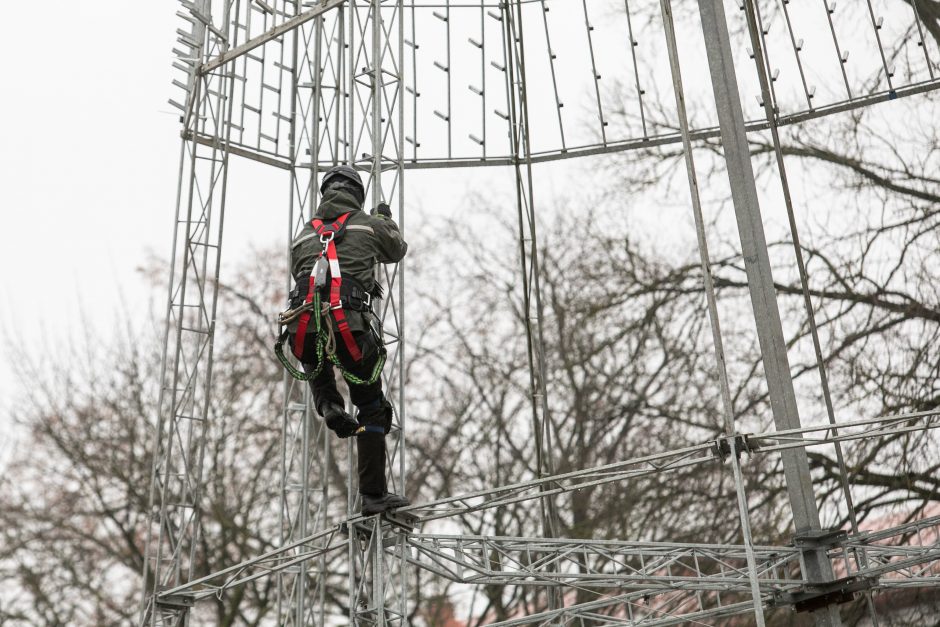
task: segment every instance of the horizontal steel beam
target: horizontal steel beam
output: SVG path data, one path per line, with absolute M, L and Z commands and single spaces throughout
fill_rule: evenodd
M 613 596 L 504 621 L 489 623 L 490 627 L 555 627 L 580 626 L 586 623 L 598 627 L 604 627 L 618 625 L 644 626 L 683 624 L 697 624 L 703 621 L 732 616 L 753 611 L 754 604 L 750 601 L 717 605 L 712 608 L 679 613 L 665 609 L 660 609 L 643 593 L 633 593 Z M 692 604 L 695 598 L 690 596 L 687 602 Z
M 266 576 L 348 545 L 348 540 L 340 534 L 341 526 L 336 525 L 289 544 L 176 587 L 159 592 L 158 598 L 165 598 L 177 595 L 189 594 L 200 598 L 211 595 L 261 577 Z M 243 577 L 244 573 L 256 567 L 263 572 Z M 223 583 L 214 585 L 211 583 L 227 576 L 231 576 Z M 321 539 L 322 544 L 309 546 Z
M 290 170 L 292 166 L 289 161 L 286 160 L 269 153 L 262 152 L 232 141 L 226 143 L 216 137 L 198 133 L 187 130 L 180 134 L 184 139 L 191 140 L 198 144 L 217 148 L 222 151 L 227 144 L 228 152 L 232 155 L 240 156 L 248 159 L 286 170 Z
M 795 124 L 892 100 L 920 94 L 940 89 L 940 77 L 898 89 L 894 92 L 882 92 L 809 110 L 781 116 L 777 120 L 777 127 Z M 617 153 L 681 143 L 682 135 L 678 132 L 651 136 L 557 150 L 533 152 L 532 163 L 544 163 L 562 160 Z M 408 170 L 484 167 L 503 167 L 515 165 L 514 157 L 506 155 L 484 158 L 459 158 L 455 159 L 439 158 L 415 159 L 405 160 L 404 167 Z M 707 127 L 690 131 L 691 141 L 702 141 L 720 137 L 719 127 Z M 762 119 L 745 123 L 746 132 L 757 132 L 769 130 L 769 123 Z M 333 164 L 323 162 L 320 167 L 327 167 Z M 302 167 L 312 167 L 311 163 Z
M 720 438 L 702 444 L 607 465 L 456 496 L 403 508 L 400 512 L 413 515 L 417 523 L 466 514 L 504 505 L 538 498 L 546 493 L 542 486 L 550 493 L 559 493 L 717 460 Z M 615 540 L 560 539 L 411 534 L 408 541 L 414 548 L 433 552 L 433 542 L 440 546 L 474 545 L 501 546 L 507 551 L 515 550 L 564 555 L 576 549 L 599 555 L 630 555 L 663 556 L 682 550 L 702 554 L 723 554 L 723 559 L 744 558 L 745 546 L 730 545 L 630 542 Z M 374 519 L 359 516 L 282 547 L 180 586 L 161 592 L 160 597 L 187 594 L 202 598 L 304 562 L 347 545 L 343 532 L 344 526 L 368 523 Z M 793 447 L 805 447 L 940 427 L 940 410 L 840 423 L 834 426 L 827 424 L 747 436 L 753 454 L 763 454 Z M 940 560 L 940 546 L 919 547 L 890 545 L 891 539 L 940 525 L 938 516 L 884 530 L 849 537 L 840 543 L 840 547 L 865 549 L 876 563 L 857 573 L 882 576 L 921 564 Z M 784 560 L 789 553 L 797 554 L 795 547 L 754 546 L 759 555 L 777 552 Z M 436 562 L 436 571 L 445 576 L 453 558 Z M 406 533 L 386 523 L 385 530 L 394 533 Z M 477 564 L 486 562 L 457 561 L 458 565 Z M 227 575 L 227 580 L 220 584 L 212 584 Z M 742 567 L 741 576 L 746 583 L 746 572 Z M 804 437 L 789 441 L 796 433 Z M 246 575 L 252 568 L 260 571 Z M 502 573 L 502 583 L 509 583 Z M 887 557 L 875 560 L 880 553 Z M 435 565 L 424 562 L 423 567 Z
M 535 498 L 545 494 L 561 493 L 650 474 L 671 471 L 715 460 L 717 452 L 721 450 L 720 443 L 725 436 L 702 444 L 596 467 L 440 499 L 432 502 L 412 505 L 399 511 L 414 514 L 419 522 L 460 515 Z M 914 431 L 924 431 L 940 427 L 940 410 L 922 412 L 840 423 L 809 426 L 797 429 L 769 432 L 746 436 L 752 447 L 752 454 L 760 454 L 791 449 Z
M 940 89 L 940 77 L 901 88 L 893 92 L 882 92 L 809 110 L 781 116 L 777 120 L 777 126 L 787 126 L 892 100 L 928 92 Z M 682 139 L 681 134 L 677 132 L 643 138 L 635 138 L 619 141 L 573 148 L 532 153 L 532 163 L 544 163 L 567 159 L 618 153 L 628 151 L 680 143 Z M 470 159 L 453 160 L 435 159 L 405 161 L 405 169 L 428 169 L 450 167 L 468 167 L 513 165 L 513 158 L 505 156 L 478 160 Z M 707 127 L 702 129 L 692 130 L 690 135 L 691 141 L 701 141 L 720 137 L 719 127 Z M 756 132 L 768 130 L 770 125 L 765 119 L 761 119 L 745 123 L 746 132 Z
M 743 545 L 689 545 L 580 539 L 548 539 L 477 536 L 460 537 L 413 534 L 407 537 L 408 555 L 414 564 L 458 583 L 512 585 L 615 587 L 621 589 L 671 590 L 683 589 L 750 592 L 746 550 Z M 800 551 L 792 546 L 763 546 L 754 548 L 760 585 L 769 591 L 800 587 L 804 581 L 779 575 L 799 571 Z
M 636 138 L 600 145 L 590 145 L 568 149 L 564 151 L 547 151 L 533 154 L 532 163 L 545 163 L 574 158 L 602 155 L 676 144 L 683 140 L 678 132 L 642 138 Z M 778 118 L 778 126 L 784 126 L 855 109 L 872 104 L 940 89 L 940 78 L 898 89 L 894 98 L 887 92 L 872 95 Z M 405 160 L 404 169 L 411 170 L 488 167 L 507 167 L 515 165 L 515 159 L 509 155 L 475 159 L 471 158 L 441 159 L 434 158 Z M 294 167 L 286 157 L 235 142 L 229 142 L 229 153 L 288 171 Z M 719 137 L 720 132 L 717 126 L 691 131 L 690 136 L 693 141 L 703 141 Z M 185 137 L 204 145 L 222 147 L 221 142 L 213 137 L 197 133 L 194 137 L 190 132 Z M 765 119 L 746 123 L 746 131 L 753 132 L 768 130 L 769 126 Z M 314 163 L 308 162 L 295 166 L 302 169 L 313 169 Z M 332 166 L 332 162 L 322 162 L 317 165 L 321 171 Z
M 205 74 L 227 63 L 268 42 L 277 38 L 332 9 L 344 4 L 347 0 L 327 0 L 322 5 L 294 17 L 256 37 L 224 53 L 201 65 L 198 70 L 198 74 Z

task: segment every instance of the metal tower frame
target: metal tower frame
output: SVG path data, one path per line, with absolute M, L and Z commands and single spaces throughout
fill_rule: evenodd
M 933 429 L 940 425 L 940 412 L 928 412 L 835 423 L 777 131 L 778 127 L 940 88 L 916 4 L 911 7 L 928 78 L 904 82 L 894 76 L 875 9 L 867 3 L 883 75 L 864 92 L 853 92 L 833 6 L 822 0 L 847 97 L 823 103 L 808 82 L 797 28 L 785 1 L 781 7 L 805 106 L 788 104 L 776 83 L 767 23 L 756 0 L 741 1 L 764 119 L 745 119 L 728 20 L 721 0 L 697 0 L 719 125 L 690 128 L 679 58 L 680 45 L 670 0 L 659 1 L 679 131 L 655 129 L 643 97 L 634 6 L 623 3 L 640 128 L 623 136 L 609 129 L 593 8 L 581 1 L 590 80 L 597 116 L 593 140 L 577 139 L 564 109 L 564 69 L 557 61 L 547 14 L 551 0 L 518 0 L 461 4 L 446 0 L 183 0 L 176 66 L 187 78 L 175 82 L 182 91 L 182 149 L 152 481 L 140 624 L 184 626 L 195 603 L 262 577 L 277 577 L 277 624 L 327 626 L 337 617 L 326 614 L 326 586 L 345 576 L 350 625 L 408 625 L 410 569 L 420 568 L 452 582 L 533 586 L 545 592 L 546 612 L 504 621 L 500 625 L 667 624 L 750 612 L 762 626 L 764 607 L 787 606 L 813 611 L 818 625 L 840 625 L 838 604 L 857 593 L 899 587 L 940 585 L 940 516 L 873 533 L 859 531 L 848 483 L 843 482 L 852 531 L 822 530 L 805 450 L 810 446 L 833 445 L 845 478 L 841 445 L 854 440 Z M 404 230 L 405 169 L 452 167 L 510 167 L 514 175 L 536 476 L 530 480 L 411 506 L 397 520 L 358 517 L 357 489 L 350 470 L 345 497 L 331 493 L 329 471 L 340 449 L 311 410 L 307 387 L 284 376 L 278 549 L 197 579 L 203 459 L 211 413 L 212 360 L 229 160 L 234 154 L 289 173 L 288 242 L 316 210 L 318 176 L 325 167 L 346 162 L 366 174 L 371 203 L 388 202 Z M 683 145 L 723 401 L 725 434 L 696 446 L 557 475 L 550 445 L 557 436 L 549 409 L 533 171 L 538 163 L 671 144 Z M 576 489 L 712 463 L 728 463 L 733 474 L 743 543 L 700 545 L 561 538 L 556 498 Z M 721 137 L 776 431 L 741 435 L 732 411 L 692 142 Z M 806 427 L 800 424 L 746 136 L 757 129 L 772 133 L 830 424 Z M 793 546 L 759 546 L 751 537 L 742 455 L 781 455 L 796 533 Z M 404 264 L 380 273 L 387 295 L 379 306 L 390 351 L 383 381 L 397 408 L 388 456 L 395 490 L 406 489 Z M 479 35 L 468 40 L 480 57 L 479 83 L 468 87 L 483 106 L 468 150 L 460 148 L 454 74 L 460 55 L 452 55 L 453 11 L 478 11 Z M 543 538 L 416 533 L 421 524 L 537 500 Z M 433 116 L 446 126 L 434 150 L 423 150 L 417 32 L 432 15 L 446 42 L 433 66 L 443 74 L 443 97 Z M 534 97 L 526 60 L 535 54 L 547 69 L 547 92 Z M 612 592 L 594 601 L 566 606 L 565 591 L 583 586 Z M 487 103 L 499 102 L 502 88 L 506 109 L 492 112 L 506 124 L 505 144 L 494 131 Z M 533 117 L 552 120 L 549 143 L 538 144 Z M 328 572 L 327 557 L 346 553 L 346 573 Z M 531 113 L 541 95 L 552 104 L 550 115 Z M 640 602 L 652 594 L 660 600 L 656 606 Z M 345 443 L 347 461 L 353 458 L 352 442 Z M 525 44 L 538 31 L 538 44 Z
M 180 159 L 180 182 L 178 191 L 158 409 L 159 408 L 150 492 L 151 511 L 155 517 L 148 529 L 142 577 L 144 590 L 141 608 L 141 624 L 176 624 L 178 609 L 157 604 L 157 594 L 162 588 L 180 584 L 192 578 L 201 528 L 199 501 L 203 484 L 202 470 L 211 392 L 213 348 L 229 156 L 228 143 L 231 130 L 233 75 L 220 71 L 197 72 L 202 56 L 226 54 L 230 44 L 208 18 L 208 0 L 189 3 L 191 30 L 180 34 L 179 41 L 187 50 L 177 52 L 178 62 L 189 78 L 185 84 L 179 83 L 187 95 L 182 117 L 184 136 L 212 136 L 215 141 L 202 143 L 183 140 Z

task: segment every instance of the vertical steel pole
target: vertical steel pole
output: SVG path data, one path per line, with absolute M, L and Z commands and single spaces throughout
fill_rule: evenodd
M 347 158 L 349 163 L 368 174 L 370 208 L 384 202 L 397 206 L 399 225 L 403 232 L 404 198 L 402 76 L 404 8 L 402 0 L 350 0 L 348 13 L 349 25 L 348 45 Z M 403 546 L 401 537 L 382 534 L 390 529 L 381 517 L 366 523 L 350 525 L 349 556 L 350 625 L 406 624 L 407 562 L 403 551 L 394 555 L 393 546 Z M 386 396 L 397 400 L 396 419 L 388 436 L 387 473 L 392 489 L 403 492 L 405 485 L 404 381 L 403 360 L 404 267 L 400 264 L 393 271 L 382 266 L 376 267 L 376 280 L 385 284 L 385 298 L 373 300 L 373 307 L 382 320 L 388 354 L 383 380 Z M 355 469 L 351 466 L 348 487 L 348 512 L 351 517 L 356 515 Z
M 405 286 L 406 261 L 402 259 L 397 268 L 398 294 L 398 342 L 397 346 L 398 360 L 398 409 L 399 487 L 401 495 L 407 495 L 407 482 L 406 375 Z M 402 234 L 406 234 L 404 205 L 405 199 L 404 191 L 405 111 L 405 81 L 404 72 L 405 62 L 404 41 L 405 11 L 404 0 L 395 0 L 398 23 L 395 71 L 397 75 L 397 88 L 398 125 L 396 153 L 398 216 L 398 225 Z M 404 534 L 398 534 L 396 558 L 398 562 L 399 576 L 397 591 L 399 595 L 397 609 L 400 615 L 399 626 L 404 627 L 408 626 L 409 564 L 407 557 L 407 540 Z
M 674 24 L 671 0 L 660 0 L 663 21 L 684 154 L 704 282 L 710 323 L 712 331 L 726 431 L 731 437 L 731 461 L 739 511 L 739 516 L 745 548 L 756 627 L 764 627 L 765 623 L 746 495 L 737 446 L 735 421 L 721 333 L 707 241 L 692 147 Z
M 348 7 L 348 33 L 346 38 L 347 62 L 344 68 L 346 72 L 345 79 L 344 115 L 346 148 L 346 162 L 354 168 L 357 136 L 354 123 L 357 104 L 356 82 L 357 62 L 356 53 L 360 44 L 356 34 L 356 25 L 360 20 L 360 11 L 357 0 L 350 0 Z M 350 627 L 359 627 L 358 617 L 361 604 L 359 584 L 367 575 L 368 565 L 361 561 L 363 551 L 360 540 L 361 526 L 351 523 L 348 527 L 347 576 L 348 580 L 347 584 L 349 620 Z M 355 477 L 353 471 L 354 444 L 351 437 L 346 445 L 348 469 L 347 486 L 347 516 L 353 518 L 355 509 Z
M 325 445 L 322 455 L 312 450 L 326 443 L 327 433 L 312 410 L 309 386 L 285 375 L 285 387 L 282 432 L 281 503 L 281 542 L 286 544 L 308 535 L 314 526 L 324 525 L 329 496 L 328 485 L 329 447 Z M 310 26 L 302 26 L 291 32 L 291 103 L 289 147 L 288 157 L 291 163 L 286 258 L 289 265 L 291 241 L 313 215 L 316 205 L 316 181 L 318 169 L 319 125 L 322 104 L 320 89 L 322 74 L 320 59 L 324 17 L 320 15 Z M 316 588 L 309 585 L 310 564 L 304 562 L 279 574 L 277 624 L 301 626 L 315 624 L 314 617 L 318 605 L 314 596 Z M 324 586 L 325 562 L 323 557 L 317 562 L 319 586 Z M 314 60 L 310 59 L 305 32 L 309 28 L 313 34 Z M 288 272 L 287 291 L 292 287 L 293 279 Z M 303 84 L 302 75 L 309 75 L 309 83 Z M 323 495 L 319 503 L 313 498 L 315 494 Z M 316 508 L 320 511 L 320 516 L 312 516 Z M 309 154 L 309 163 L 303 163 Z
M 376 207 L 383 200 L 382 177 L 382 163 L 384 144 L 382 134 L 383 75 L 382 70 L 382 38 L 383 23 L 382 0 L 370 0 L 371 26 L 371 106 L 371 117 L 372 143 L 371 147 L 372 165 L 371 179 L 372 207 Z M 385 605 L 385 577 L 383 557 L 383 532 L 380 518 L 376 518 L 372 527 L 372 603 L 375 613 L 375 627 L 386 627 Z M 380 278 L 380 268 L 376 267 L 376 281 Z
M 800 428 L 800 422 L 764 232 L 730 43 L 722 0 L 698 0 L 711 81 L 716 102 L 723 148 L 754 315 L 775 425 L 780 430 Z M 790 504 L 797 534 L 820 529 L 820 522 L 805 448 L 785 450 L 781 453 Z M 824 550 L 809 550 L 804 554 L 805 576 L 810 583 L 832 580 L 832 567 Z M 817 625 L 836 626 L 841 624 L 838 608 L 831 606 L 814 613 Z
M 784 201 L 786 207 L 795 256 L 800 279 L 804 304 L 811 333 L 823 397 L 829 422 L 834 427 L 837 423 L 831 396 L 826 365 L 823 355 L 814 311 L 808 285 L 808 275 L 803 256 L 784 157 L 781 146 L 776 118 L 778 114 L 774 92 L 770 63 L 762 33 L 759 9 L 753 0 L 744 0 L 744 9 L 759 81 L 765 115 L 771 134 Z M 841 443 L 836 440 L 834 447 L 839 470 L 839 475 L 852 533 L 856 535 L 860 532 Z M 867 608 L 874 627 L 878 627 L 878 618 L 871 591 L 865 591 Z M 868 562 L 866 551 L 854 551 L 856 559 L 866 566 Z M 879 40 L 879 46 L 884 64 L 884 55 Z M 838 429 L 833 429 L 833 435 L 838 435 Z M 891 89 L 891 81 L 889 76 L 888 84 Z
M 514 171 L 516 187 L 524 322 L 526 333 L 533 428 L 537 472 L 539 477 L 549 476 L 555 473 L 553 450 L 553 425 L 551 421 L 547 395 L 547 369 L 543 325 L 544 316 L 541 295 L 530 132 L 521 0 L 517 0 L 510 5 L 503 5 L 505 40 L 510 107 L 511 139 L 514 158 Z M 544 537 L 558 537 L 560 527 L 556 501 L 552 495 L 540 498 L 541 531 Z M 547 588 L 549 608 L 554 609 L 563 606 L 563 600 L 557 588 Z
M 205 445 L 209 425 L 213 351 L 226 194 L 234 76 L 230 68 L 199 74 L 199 62 L 212 51 L 226 51 L 229 43 L 204 26 L 194 23 L 193 41 L 199 42 L 189 81 L 190 92 L 184 117 L 184 146 L 189 152 L 188 166 L 181 174 L 180 189 L 184 180 L 188 183 L 185 198 L 179 193 L 174 238 L 173 263 L 167 309 L 165 347 L 161 369 L 161 385 L 150 489 L 150 514 L 157 510 L 156 529 L 151 523 L 147 529 L 144 575 L 152 571 L 152 580 L 144 582 L 139 624 L 161 625 L 185 623 L 188 613 L 184 608 L 156 606 L 156 596 L 162 588 L 171 587 L 191 578 L 199 555 Z M 201 149 L 194 136 L 199 133 L 210 135 L 216 140 L 210 147 Z M 209 1 L 201 0 L 195 9 L 211 16 Z M 222 23 L 229 24 L 229 6 L 222 10 Z M 180 220 L 185 202 L 185 220 Z
M 345 158 L 340 152 L 342 140 L 341 131 L 345 131 L 344 86 L 345 40 L 343 7 L 337 7 L 336 12 L 317 16 L 312 21 L 293 30 L 291 74 L 293 96 L 290 118 L 291 208 L 287 242 L 291 242 L 315 214 L 319 203 L 318 178 L 324 164 L 334 165 Z M 329 474 L 333 452 L 331 434 L 317 415 L 311 401 L 311 393 L 308 384 L 290 379 L 285 397 L 284 448 L 282 467 L 282 541 L 295 541 L 329 525 L 332 493 Z M 327 568 L 327 557 L 324 553 L 314 564 L 303 562 L 282 573 L 283 583 L 279 586 L 278 625 L 324 625 L 326 621 L 327 587 L 333 574 Z M 288 288 L 293 280 L 288 276 Z
M 296 524 L 292 524 L 292 539 L 306 536 L 308 532 L 308 520 L 310 477 L 309 467 L 310 461 L 310 435 L 313 416 L 310 407 L 310 391 L 304 385 L 303 395 L 303 408 L 300 414 L 300 447 L 299 495 L 296 501 Z M 292 231 L 298 227 L 295 218 L 295 208 L 301 224 L 305 218 L 305 200 L 310 201 L 309 197 L 305 199 L 300 193 L 298 181 L 298 156 L 300 152 L 298 144 L 298 133 L 297 106 L 299 74 L 299 51 L 298 40 L 302 30 L 293 31 L 292 89 L 290 155 L 292 165 L 290 187 L 290 204 L 289 227 Z M 292 606 L 287 618 L 292 614 L 293 624 L 297 627 L 304 626 L 304 606 L 306 598 L 306 590 L 307 562 L 298 565 L 298 569 L 294 576 L 294 585 L 290 597 Z M 319 112 L 315 110 L 313 117 L 315 130 Z M 314 68 L 315 76 L 320 76 L 318 66 Z M 311 147 L 311 155 L 316 148 L 314 143 Z M 290 253 L 288 249 L 288 268 L 290 263 Z M 290 400 L 289 395 L 285 400 L 289 406 Z M 289 485 L 285 485 L 285 491 L 291 489 Z M 289 426 L 283 435 L 288 436 Z M 318 101 L 316 93 L 312 100 Z M 312 158 L 311 163 L 316 164 L 316 159 Z M 290 233 L 289 237 L 293 238 L 294 233 Z M 314 172 L 310 172 L 310 177 L 314 176 Z M 321 474 L 321 478 L 325 479 L 325 475 Z M 319 17 L 315 22 L 320 23 Z
M 372 544 L 373 559 L 372 574 L 372 602 L 376 615 L 374 627 L 386 627 L 385 596 L 385 581 L 386 575 L 384 557 L 383 525 L 380 518 L 375 518 L 372 528 L 373 539 Z

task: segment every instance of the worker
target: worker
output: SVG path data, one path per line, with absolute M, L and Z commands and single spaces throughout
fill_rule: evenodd
M 376 263 L 397 263 L 406 255 L 407 246 L 387 204 L 381 203 L 369 215 L 363 211 L 365 190 L 358 172 L 348 165 L 330 167 L 320 184 L 321 200 L 313 220 L 304 227 L 291 245 L 291 271 L 296 283 L 291 295 L 291 308 L 314 302 L 314 292 L 322 304 L 319 312 L 308 311 L 299 317 L 289 336 L 294 353 L 308 375 L 315 408 L 327 426 L 340 438 L 356 437 L 362 515 L 372 515 L 409 505 L 407 498 L 388 492 L 385 473 L 386 453 L 385 438 L 392 426 L 393 408 L 383 393 L 381 373 L 385 355 L 380 321 L 372 309 L 372 300 L 382 296 L 382 289 L 376 278 Z M 346 412 L 343 398 L 337 389 L 334 365 L 341 371 L 348 385 L 350 399 L 358 410 L 358 420 Z M 319 314 L 320 321 L 310 318 Z M 323 335 L 315 337 L 318 328 Z

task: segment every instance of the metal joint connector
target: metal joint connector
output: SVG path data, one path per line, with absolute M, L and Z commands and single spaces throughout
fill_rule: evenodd
M 831 605 L 848 603 L 856 599 L 858 593 L 869 590 L 878 583 L 878 577 L 870 578 L 855 576 L 851 576 L 823 583 L 807 584 L 794 591 L 774 591 L 773 596 L 768 603 L 772 607 L 791 607 L 797 612 L 811 612 Z
M 794 547 L 802 549 L 827 549 L 839 547 L 846 541 L 848 534 L 846 530 L 835 528 L 809 530 L 795 535 L 792 542 Z
M 187 609 L 193 607 L 195 602 L 193 597 L 188 595 L 178 594 L 162 596 L 158 594 L 155 600 L 157 606 L 169 608 L 181 609 Z
M 749 439 L 749 434 L 738 434 L 734 436 L 723 436 L 716 439 L 712 444 L 712 452 L 720 461 L 725 462 L 731 455 L 733 450 L 737 459 L 740 459 L 742 453 L 751 453 L 759 448 L 757 444 L 752 444 Z

